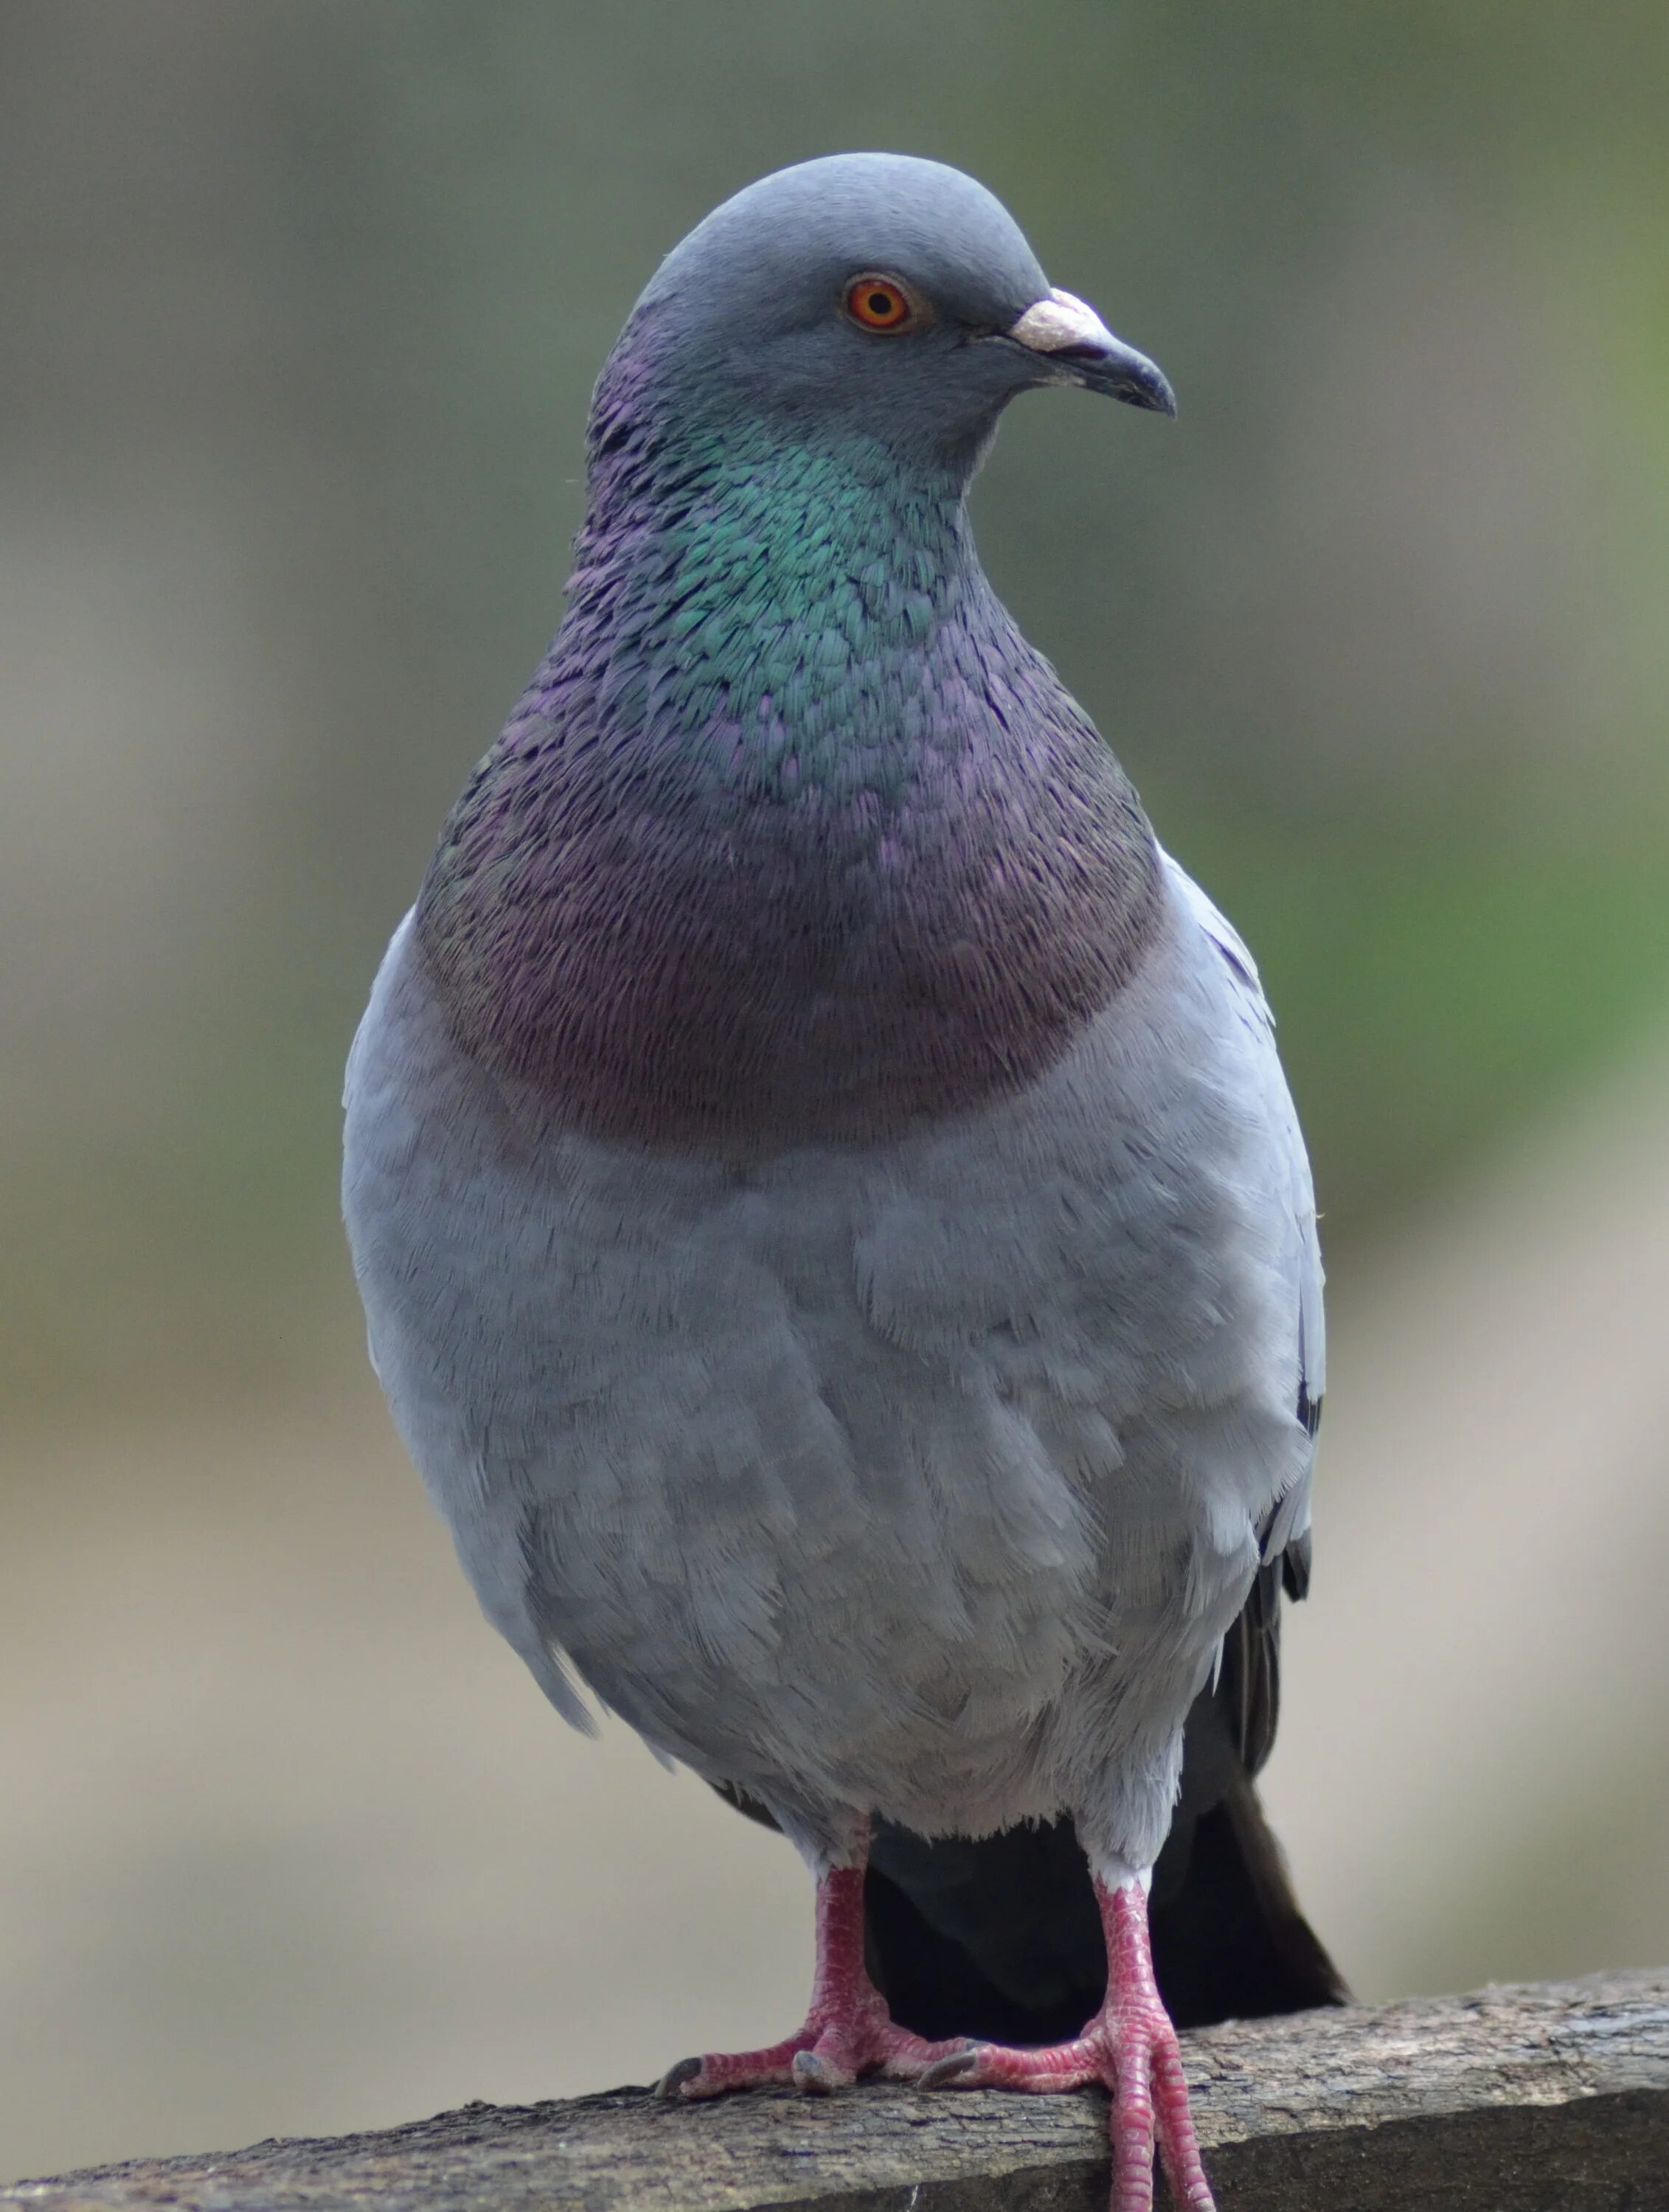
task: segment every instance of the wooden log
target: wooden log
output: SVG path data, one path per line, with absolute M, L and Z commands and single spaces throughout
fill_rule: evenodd
M 789 2207 L 861 2212 L 1106 2212 L 1105 2100 L 1093 2091 L 1047 2099 L 997 2092 L 919 2092 L 874 2082 L 825 2101 L 777 2091 L 679 2106 L 635 2088 L 516 2109 L 478 2103 L 393 2130 L 327 2140 L 271 2140 L 234 2154 L 138 2162 L 0 2189 L 0 2207 L 35 2212 L 760 2212 Z M 1182 2039 L 1199 2131 L 1222 2212 L 1669 2212 L 1669 1973 L 1628 1974 L 1211 2028 Z

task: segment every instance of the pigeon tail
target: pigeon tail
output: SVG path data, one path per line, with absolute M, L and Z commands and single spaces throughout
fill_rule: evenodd
M 1349 2002 L 1349 1988 L 1299 1905 L 1280 1845 L 1266 1821 L 1255 1786 L 1242 1767 L 1232 1778 L 1221 1803 L 1197 1819 L 1181 1876 L 1162 1903 L 1155 1902 L 1150 1913 L 1155 1972 L 1167 2009 L 1178 2027 L 1203 2027 L 1224 2020 L 1270 2016 Z
M 925 1839 L 878 1821 L 864 1893 L 868 1968 L 898 2021 L 926 2037 L 964 2034 L 998 2044 L 1051 2044 L 1075 2033 L 1105 1999 L 1106 1951 L 1087 1863 L 1068 1818 L 979 1839 Z M 1205 1692 L 1191 1719 L 1182 1801 L 1154 1871 L 1150 1911 L 1154 1966 L 1161 2000 L 1178 2028 L 1283 2014 L 1348 2002 L 1346 1984 L 1299 1906 L 1279 1844 L 1267 1823 L 1247 1767 L 1215 1728 L 1216 1700 Z

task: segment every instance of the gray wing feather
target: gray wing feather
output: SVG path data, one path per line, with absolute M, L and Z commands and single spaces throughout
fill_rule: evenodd
M 1325 1342 L 1322 1264 L 1308 1156 L 1275 1046 L 1274 1018 L 1263 991 L 1256 963 L 1239 933 L 1179 866 L 1165 855 L 1172 884 L 1221 958 L 1234 984 L 1240 1017 L 1258 1042 L 1265 1109 L 1286 1162 L 1291 1195 L 1289 1267 L 1298 1322 L 1294 1413 L 1312 1440 L 1298 1480 L 1276 1500 L 1259 1533 L 1263 1562 L 1245 1607 L 1219 1652 L 1218 1668 L 1190 1721 L 1190 1737 L 1215 1723 L 1226 1725 L 1248 1777 L 1257 1775 L 1272 1747 L 1279 1710 L 1281 1596 L 1305 1596 L 1309 1582 L 1311 1498 L 1313 1447 L 1325 1385 Z
M 1236 986 L 1241 1018 L 1264 1047 L 1258 1057 L 1264 1070 L 1265 1103 L 1271 1127 L 1278 1132 L 1288 1171 L 1292 1206 L 1291 1273 L 1299 1321 L 1299 1370 L 1295 1379 L 1295 1415 L 1314 1437 L 1326 1380 L 1324 1279 L 1312 1175 L 1307 1153 L 1276 1048 L 1274 1017 L 1264 995 L 1255 961 L 1239 933 L 1170 854 L 1161 855 L 1173 886 L 1220 955 Z M 1294 1554 L 1287 1578 L 1289 1586 L 1307 1580 L 1313 1453 L 1300 1480 L 1278 1500 L 1263 1534 L 1263 1558 L 1272 1562 L 1290 1551 Z

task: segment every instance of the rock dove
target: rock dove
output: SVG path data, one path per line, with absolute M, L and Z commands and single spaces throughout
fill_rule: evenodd
M 1004 207 L 969 177 L 918 158 L 862 153 L 806 162 L 747 186 L 702 222 L 650 279 L 600 378 L 588 427 L 588 501 L 558 635 L 499 739 L 471 775 L 376 981 L 348 1068 L 344 1206 L 376 1371 L 484 1609 L 568 1719 L 587 1725 L 576 1675 L 650 1745 L 775 1821 L 815 1877 L 818 1965 L 806 2022 L 764 2049 L 685 2060 L 661 2085 L 679 2099 L 766 2081 L 827 2091 L 868 2072 L 937 2084 L 1111 2088 L 1115 2212 L 1150 2204 L 1155 2144 L 1180 2203 L 1211 2204 L 1150 1948 L 1148 1898 L 1191 1735 L 1185 1830 L 1240 1807 L 1227 1848 L 1308 2002 L 1337 1990 L 1289 1898 L 1246 1779 L 1267 1745 L 1278 1582 L 1302 1576 L 1322 1356 L 1321 1280 L 1310 1174 L 1253 963 L 1234 933 L 1162 850 L 1112 753 L 984 579 L 964 500 L 1004 406 L 1034 386 L 1075 386 L 1173 414 L 1166 378 L 1045 272 Z M 873 1967 L 930 2009 L 935 1942 L 987 2009 L 994 1991 L 1035 2021 L 1084 1984 L 1093 2015 L 1051 2048 L 1017 2048 L 893 2016 Z

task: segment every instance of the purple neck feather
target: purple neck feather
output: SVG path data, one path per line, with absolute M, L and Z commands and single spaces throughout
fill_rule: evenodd
M 590 429 L 590 501 L 566 616 L 545 664 L 453 811 L 419 899 L 419 936 L 459 1042 L 502 1074 L 529 1083 L 562 1121 L 620 1141 L 748 1149 L 879 1139 L 1015 1089 L 1054 1061 L 1131 971 L 1152 928 L 1159 899 L 1153 840 L 1133 792 L 1092 726 L 995 599 L 973 554 L 959 483 L 928 478 L 878 446 L 772 441 L 758 425 L 677 418 L 655 404 L 652 345 L 630 331 L 600 382 Z

